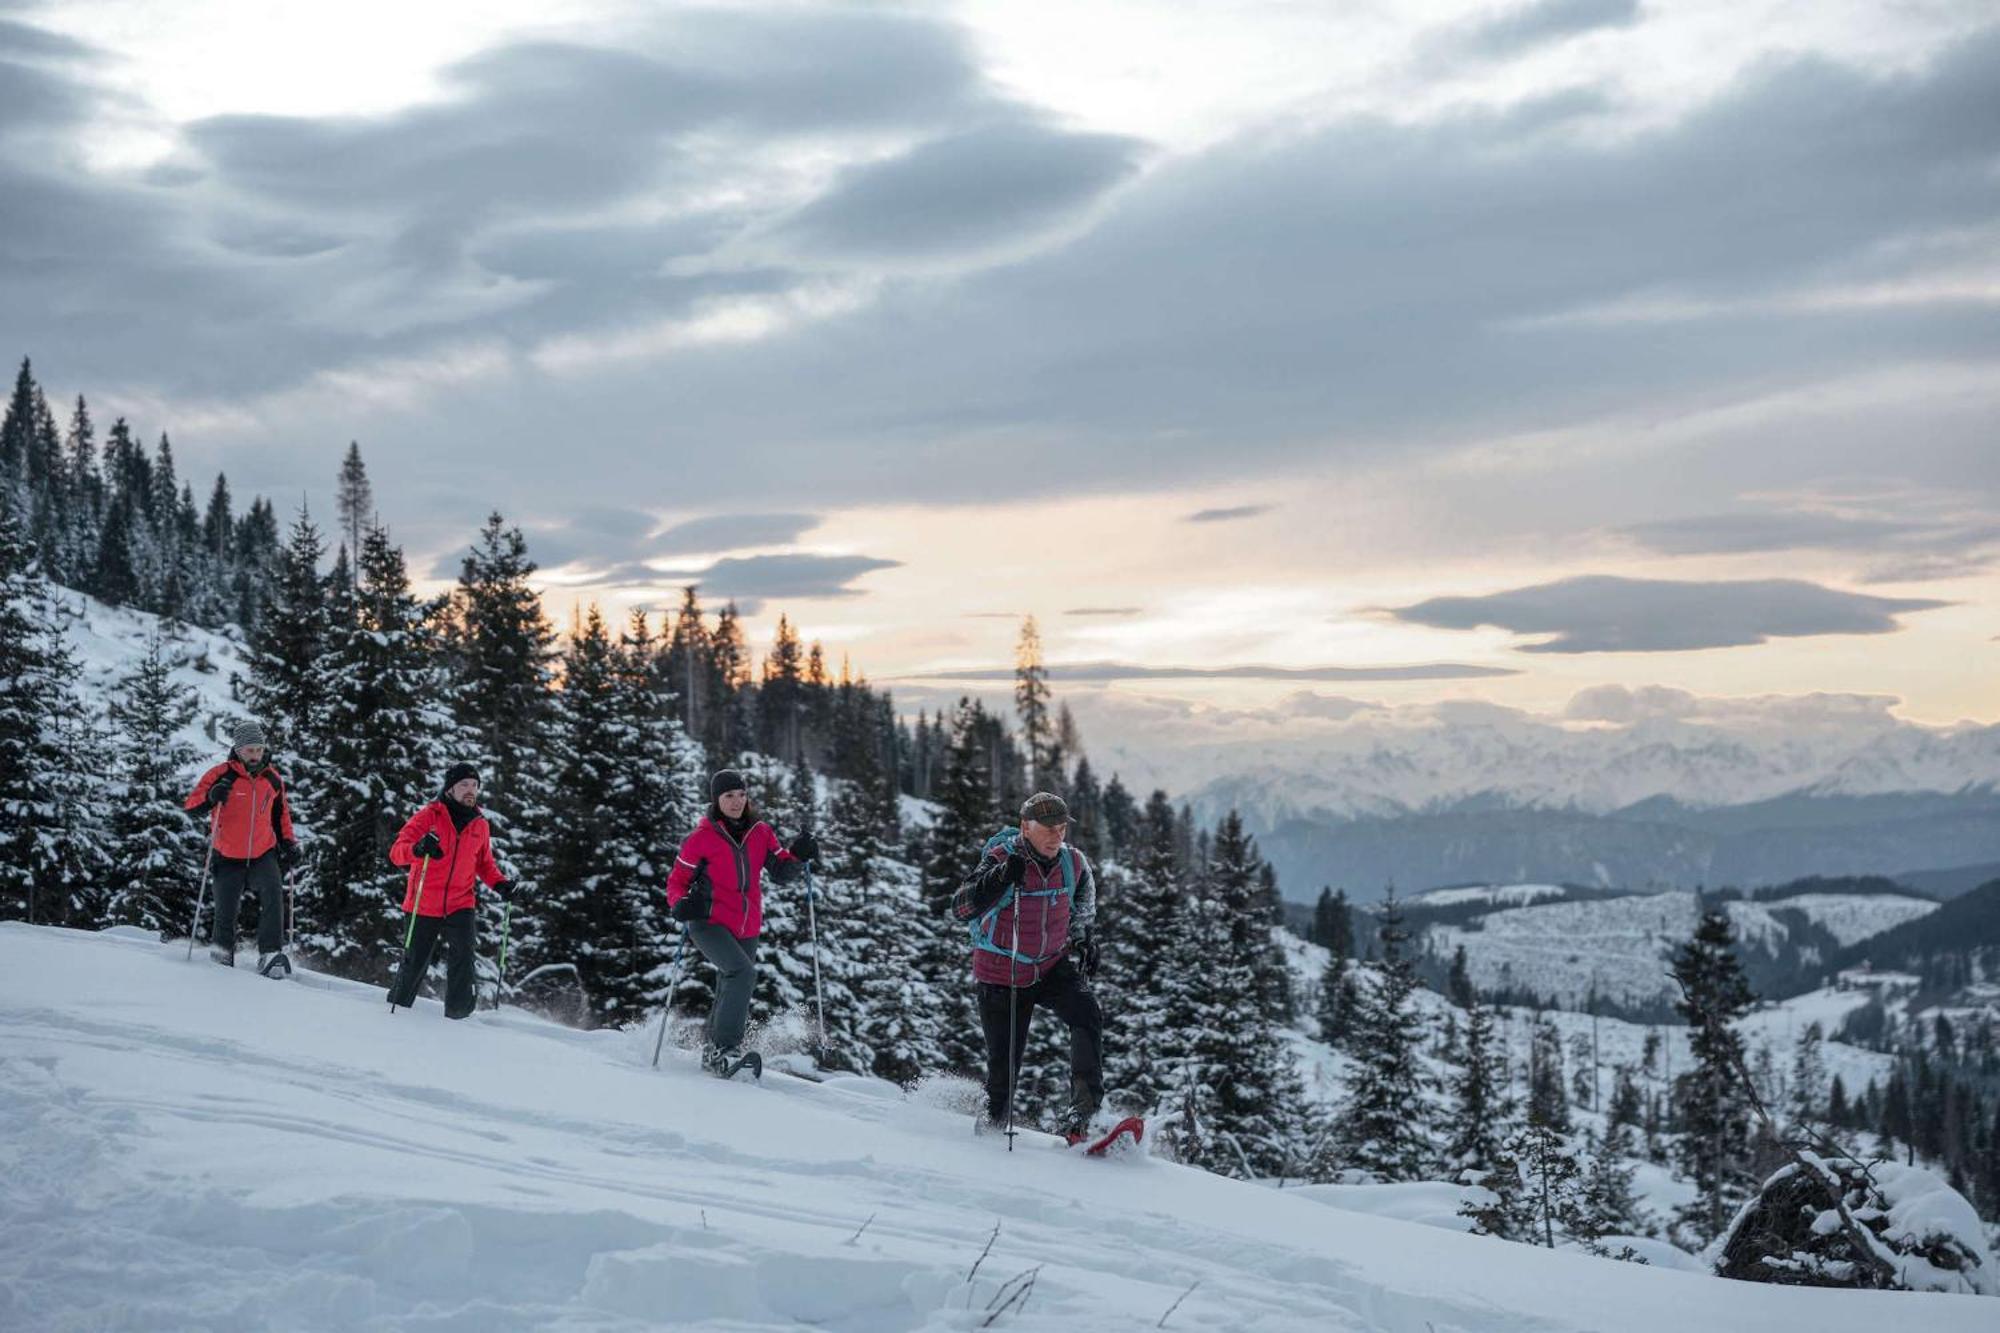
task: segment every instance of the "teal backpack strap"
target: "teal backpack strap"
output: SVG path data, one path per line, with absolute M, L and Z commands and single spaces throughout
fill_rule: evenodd
M 1078 877 L 1075 849 L 1065 847 L 1061 856 L 1062 880 L 1060 887 L 1017 892 L 1017 886 L 1010 885 L 1000 900 L 973 923 L 970 930 L 973 946 L 1029 966 L 1037 966 L 1057 955 L 1029 956 L 1002 945 L 995 939 L 994 932 L 1001 912 L 1020 898 L 1031 897 L 1051 898 L 1061 896 L 1073 901 Z M 989 838 L 983 851 L 989 855 L 995 847 L 1004 846 L 1010 855 L 1017 849 L 1019 836 L 1018 828 L 1009 827 Z

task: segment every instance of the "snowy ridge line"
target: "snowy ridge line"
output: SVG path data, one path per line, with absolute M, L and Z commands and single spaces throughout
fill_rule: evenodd
M 645 1031 L 574 1031 L 507 1009 L 449 1025 L 430 1001 L 391 1026 L 374 987 L 294 988 L 182 960 L 150 942 L 8 923 L 0 936 L 0 1229 L 26 1243 L 0 1247 L 0 1324 L 176 1327 L 281 1323 L 304 1328 L 631 1329 L 725 1324 L 733 1329 L 960 1330 L 977 1326 L 1000 1284 L 1039 1265 L 1034 1293 L 996 1329 L 1151 1329 L 1178 1298 L 1171 1328 L 1252 1330 L 1435 1329 L 1435 1333 L 1798 1328 L 1854 1333 L 1918 1324 L 1937 1333 L 1986 1328 L 1988 1311 L 1965 1298 L 1801 1290 L 1717 1281 L 1462 1235 L 1348 1211 L 1297 1190 L 1273 1191 L 1149 1159 L 1086 1165 L 1064 1151 L 1007 1153 L 970 1133 L 969 1119 L 865 1077 L 739 1085 L 703 1077 L 680 1051 L 654 1072 Z M 964 1279 L 999 1220 L 999 1237 L 974 1286 Z

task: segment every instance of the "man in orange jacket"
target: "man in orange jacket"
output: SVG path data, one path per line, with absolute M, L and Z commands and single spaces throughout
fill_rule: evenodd
M 246 886 L 255 889 L 259 906 L 258 927 L 259 972 L 271 977 L 289 975 L 291 965 L 283 953 L 282 873 L 297 864 L 300 852 L 293 830 L 284 781 L 269 759 L 266 734 L 258 724 L 249 721 L 234 729 L 229 757 L 203 774 L 184 803 L 191 815 L 209 820 L 216 911 L 209 956 L 220 965 L 234 966 L 241 897 Z

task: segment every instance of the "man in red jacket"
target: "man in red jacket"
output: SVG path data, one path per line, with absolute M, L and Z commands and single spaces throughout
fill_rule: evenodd
M 410 868 L 402 910 L 414 914 L 406 950 L 388 1000 L 391 1007 L 411 1007 L 441 933 L 446 943 L 446 1016 L 451 1019 L 467 1018 L 475 1009 L 474 961 L 477 885 L 483 881 L 505 900 L 510 899 L 515 882 L 502 872 L 492 852 L 489 825 L 477 803 L 480 779 L 472 765 L 460 763 L 448 769 L 439 799 L 421 808 L 403 827 L 387 854 L 394 865 Z
M 210 958 L 223 965 L 234 966 L 241 898 L 246 885 L 255 889 L 259 906 L 258 927 L 259 972 L 271 976 L 289 975 L 290 963 L 283 953 L 282 873 L 291 869 L 300 857 L 282 777 L 269 761 L 266 735 L 258 724 L 249 721 L 234 729 L 229 757 L 203 774 L 184 803 L 190 814 L 209 821 L 216 913 L 211 938 Z

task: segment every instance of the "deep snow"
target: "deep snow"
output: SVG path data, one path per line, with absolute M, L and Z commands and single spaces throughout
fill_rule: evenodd
M 772 1073 L 761 1087 L 708 1080 L 678 1051 L 654 1072 L 647 1032 L 574 1032 L 510 1010 L 451 1025 L 432 1001 L 391 1018 L 377 989 L 311 975 L 283 983 L 183 959 L 183 949 L 118 931 L 96 934 L 0 925 L 0 1328 L 634 1329 L 649 1326 L 898 1330 L 978 1328 L 1003 1282 L 1038 1268 L 1033 1290 L 995 1329 L 1148 1329 L 1194 1283 L 1168 1328 L 1343 1330 L 1768 1330 L 1991 1329 L 1992 1307 L 1968 1297 L 1841 1293 L 1754 1286 L 1540 1250 L 1349 1211 L 1305 1192 L 1242 1184 L 1148 1159 L 1084 1162 L 1034 1138 L 1014 1153 L 970 1134 L 968 1117 L 865 1079 L 814 1084 Z M 999 1235 L 973 1283 L 965 1278 L 998 1223 Z

